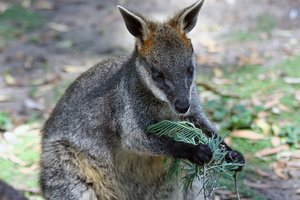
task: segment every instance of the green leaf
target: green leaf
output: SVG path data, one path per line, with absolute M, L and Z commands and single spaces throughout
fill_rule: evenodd
M 195 145 L 200 144 L 207 144 L 211 150 L 213 154 L 211 161 L 203 166 L 199 166 L 194 164 L 187 160 L 179 159 L 174 158 L 169 166 L 168 180 L 171 182 L 175 178 L 181 177 L 182 184 L 185 192 L 190 188 L 195 180 L 203 180 L 203 187 L 199 192 L 203 191 L 205 195 L 210 191 L 220 187 L 217 183 L 222 174 L 232 178 L 232 176 L 228 171 L 236 169 L 241 165 L 237 163 L 228 163 L 225 161 L 225 157 L 228 152 L 224 147 L 220 145 L 224 138 L 226 134 L 222 137 L 218 137 L 212 136 L 211 138 L 207 138 L 203 132 L 200 129 L 196 128 L 194 124 L 185 121 L 179 122 L 165 120 L 162 121 L 151 125 L 147 127 L 146 131 L 151 134 L 156 134 L 159 136 L 165 136 L 170 137 L 174 140 L 191 144 Z M 237 110 L 243 110 L 240 106 Z

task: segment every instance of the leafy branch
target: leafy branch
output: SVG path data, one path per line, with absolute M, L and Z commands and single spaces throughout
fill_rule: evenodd
M 196 128 L 194 124 L 186 121 L 178 122 L 171 121 L 167 120 L 162 121 L 147 127 L 147 132 L 161 136 L 167 136 L 177 141 L 183 142 L 195 145 L 200 144 L 207 144 L 211 150 L 213 154 L 212 158 L 210 162 L 201 166 L 194 164 L 187 160 L 179 159 L 174 158 L 169 166 L 168 178 L 170 182 L 174 179 L 172 178 L 180 177 L 182 181 L 184 191 L 187 192 L 191 188 L 194 181 L 198 180 L 202 180 L 202 187 L 199 193 L 203 192 L 205 199 L 208 199 L 216 189 L 219 189 L 218 181 L 222 174 L 236 181 L 236 177 L 229 173 L 229 171 L 232 171 L 243 165 L 238 163 L 230 163 L 226 162 L 225 157 L 228 152 L 222 145 L 220 145 L 224 138 L 225 137 L 215 137 L 207 138 L 200 129 Z M 238 191 L 237 187 L 235 191 Z

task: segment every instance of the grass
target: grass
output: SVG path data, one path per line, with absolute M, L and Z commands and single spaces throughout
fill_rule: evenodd
M 242 181 L 245 177 L 247 173 L 251 173 L 246 169 L 245 169 L 241 172 L 240 172 L 238 176 L 239 184 L 241 184 L 239 187 L 239 191 L 242 197 L 245 197 L 246 200 L 248 196 L 250 200 L 267 200 L 263 195 L 259 193 L 255 190 L 246 186 L 242 183 Z M 228 179 L 223 177 L 222 177 L 219 184 L 224 186 L 226 189 L 234 191 L 234 185 L 232 181 L 228 181 Z
M 255 20 L 255 23 L 252 28 L 250 28 L 247 30 L 235 30 L 225 36 L 229 41 L 238 42 L 253 41 L 257 41 L 261 40 L 260 34 L 263 33 L 265 33 L 270 34 L 272 30 L 276 27 L 276 20 L 274 16 L 272 14 L 268 13 L 261 13 L 263 14 L 257 16 Z
M 2 48 L 6 46 L 7 44 L 7 40 L 12 40 L 21 36 L 31 31 L 40 26 L 45 22 L 45 18 L 40 15 L 39 14 L 28 9 L 22 7 L 18 5 L 13 5 L 6 10 L 2 13 L 0 13 L 0 47 Z
M 10 121 L 9 114 L 5 112 L 0 112 L 0 130 L 7 130 L 9 127 L 11 123 Z
M 34 124 L 32 125 L 22 125 L 16 128 L 6 140 L 2 139 L 0 141 L 0 179 L 18 188 L 20 187 L 25 188 L 38 190 L 39 186 L 38 185 L 39 167 L 38 167 L 40 152 L 40 141 L 39 128 Z
M 259 132 L 255 124 L 255 120 L 259 111 L 263 111 L 268 113 L 266 119 L 269 124 L 274 124 L 280 126 L 280 132 L 279 136 L 281 140 L 289 144 L 292 148 L 298 144 L 300 140 L 300 130 L 299 126 L 300 116 L 300 108 L 294 97 L 295 92 L 300 90 L 300 84 L 290 84 L 285 82 L 283 78 L 287 77 L 300 78 L 300 54 L 289 58 L 277 65 L 273 66 L 247 66 L 230 68 L 226 67 L 222 68 L 223 74 L 222 78 L 231 80 L 232 84 L 217 85 L 219 90 L 225 93 L 234 93 L 239 95 L 242 99 L 233 99 L 223 98 L 204 102 L 204 107 L 212 120 L 220 124 L 221 128 L 230 129 L 241 129 L 233 121 L 234 115 L 243 116 L 237 118 L 244 119 L 250 118 L 250 120 L 244 120 L 247 129 L 252 129 Z M 253 142 L 246 139 L 236 138 L 231 138 L 231 144 L 232 148 L 244 153 L 247 158 L 246 166 L 241 174 L 241 177 L 248 175 L 255 177 L 251 170 L 255 168 L 268 168 L 269 164 L 276 160 L 276 155 L 265 157 L 263 160 L 255 157 L 254 154 L 258 151 L 272 146 L 270 140 L 272 132 L 268 134 L 264 140 Z M 287 107 L 288 111 L 283 110 L 278 114 L 274 114 L 271 109 L 258 109 L 258 112 L 256 110 L 250 102 L 251 97 L 255 97 L 263 100 L 266 96 L 270 96 L 272 100 L 277 97 L 280 93 L 281 95 L 279 102 Z M 255 199 L 264 199 L 264 197 L 252 189 L 242 184 L 240 188 L 240 193 L 245 197 L 251 197 Z M 225 179 L 221 179 L 221 184 L 226 186 L 230 190 L 234 189 L 232 182 Z M 213 73 L 207 73 L 211 76 L 199 77 L 202 81 L 211 83 Z M 234 105 L 238 105 L 245 108 L 240 110 L 243 115 L 234 113 L 233 110 Z M 283 121 L 287 122 L 290 125 L 279 125 Z
M 300 121 L 300 115 L 296 113 L 300 113 L 300 109 L 294 97 L 296 91 L 300 90 L 300 84 L 289 84 L 284 81 L 284 77 L 289 77 L 300 78 L 300 55 L 289 58 L 280 64 L 275 66 L 245 66 L 238 68 L 231 69 L 225 68 L 224 71 L 224 78 L 232 80 L 234 84 L 226 85 L 221 86 L 224 92 L 232 92 L 237 94 L 243 99 L 250 99 L 251 97 L 264 98 L 264 96 L 270 95 L 283 94 L 279 102 L 288 107 L 291 111 L 282 111 L 280 114 L 280 118 L 276 115 L 270 115 L 269 119 L 274 122 L 280 122 L 281 118 L 292 122 L 295 121 Z

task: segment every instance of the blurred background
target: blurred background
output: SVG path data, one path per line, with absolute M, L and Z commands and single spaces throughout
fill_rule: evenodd
M 226 139 L 229 145 L 245 154 L 247 164 L 243 172 L 239 174 L 239 188 L 242 199 L 250 199 L 295 200 L 300 199 L 300 44 L 300 0 L 277 1 L 273 0 L 206 0 L 199 15 L 197 27 L 190 33 L 199 65 L 198 70 L 197 83 L 204 108 L 211 120 L 215 122 L 222 132 L 230 131 L 230 135 Z M 116 7 L 119 4 L 155 19 L 162 20 L 177 10 L 192 4 L 195 0 L 151 0 L 145 1 L 131 0 L 0 0 L 0 179 L 12 185 L 31 199 L 41 199 L 38 184 L 40 145 L 40 129 L 68 85 L 81 73 L 96 63 L 108 57 L 131 54 L 133 48 L 134 40 L 125 27 Z M 233 180 L 223 179 L 219 183 L 226 189 L 216 191 L 215 199 L 235 199 Z

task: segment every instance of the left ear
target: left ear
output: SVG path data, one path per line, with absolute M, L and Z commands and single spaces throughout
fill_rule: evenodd
M 204 2 L 204 0 L 200 0 L 198 1 L 192 5 L 180 11 L 176 16 L 171 19 L 169 23 L 173 24 L 173 26 L 175 21 L 177 27 L 179 28 L 182 33 L 187 33 L 191 31 L 195 26 L 197 22 L 197 18 L 200 10 Z

